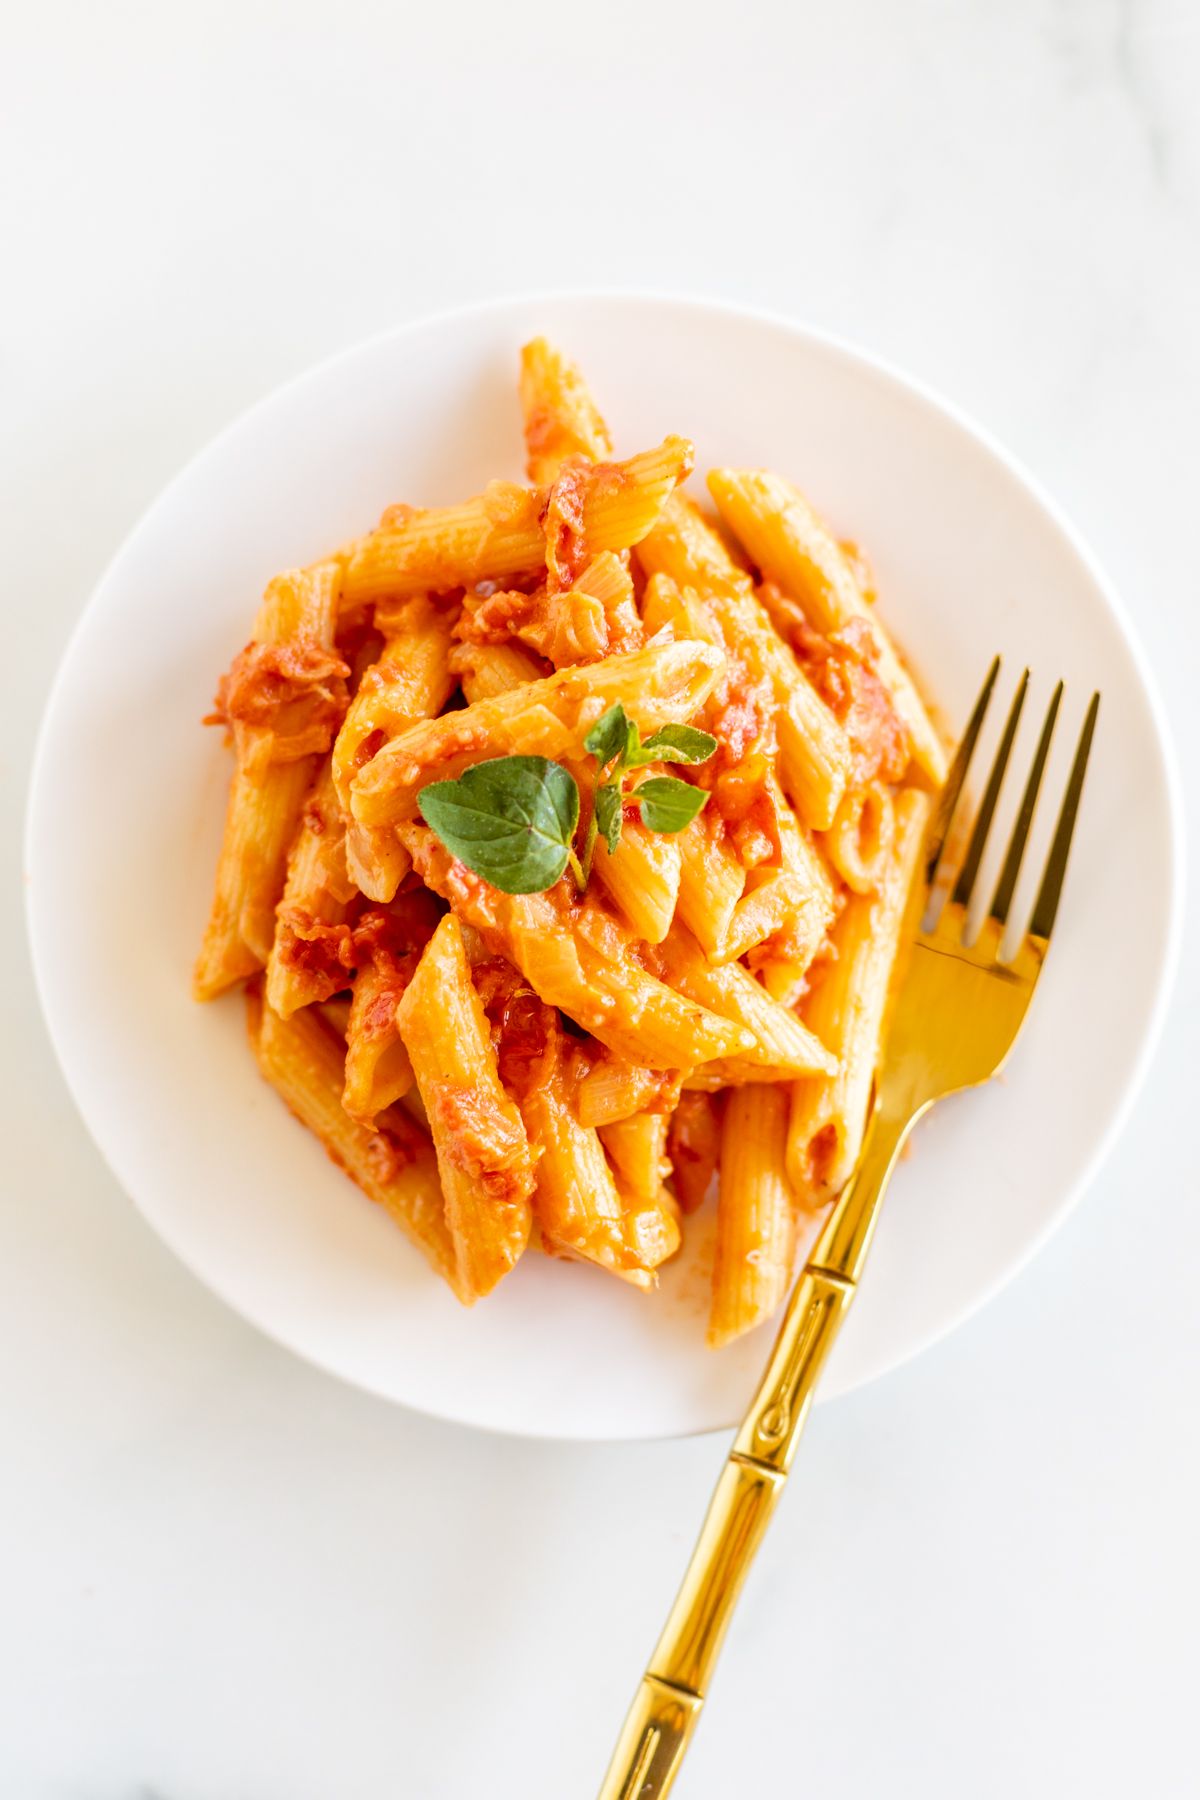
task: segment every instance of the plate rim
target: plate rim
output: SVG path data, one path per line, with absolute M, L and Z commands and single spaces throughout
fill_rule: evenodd
M 137 514 L 89 591 L 59 651 L 40 715 L 26 789 L 22 837 L 23 915 L 38 1007 L 66 1090 L 94 1148 L 137 1214 L 191 1276 L 252 1329 L 331 1379 L 422 1416 L 501 1436 L 537 1442 L 586 1443 L 669 1442 L 727 1431 L 733 1424 L 615 1433 L 514 1426 L 396 1396 L 364 1376 L 349 1374 L 242 1309 L 208 1273 L 201 1275 L 174 1235 L 140 1203 L 94 1127 L 55 1026 L 41 960 L 35 909 L 35 824 L 42 799 L 51 729 L 78 641 L 146 522 L 200 466 L 258 414 L 301 387 L 378 346 L 428 330 L 522 307 L 574 304 L 687 311 L 727 321 L 767 327 L 871 375 L 950 423 L 981 447 L 1006 476 L 1051 521 L 1107 607 L 1142 688 L 1163 772 L 1169 878 L 1166 929 L 1152 1000 L 1140 1044 L 1120 1097 L 1080 1168 L 1021 1251 L 960 1306 L 856 1381 L 816 1395 L 819 1405 L 840 1398 L 895 1372 L 959 1329 L 1023 1271 L 1075 1209 L 1109 1157 L 1140 1098 L 1161 1038 L 1179 965 L 1182 943 L 1187 854 L 1182 779 L 1170 720 L 1152 666 L 1119 592 L 1087 540 L 1033 471 L 970 413 L 930 383 L 849 338 L 768 307 L 713 296 L 617 286 L 517 290 L 420 314 L 337 348 L 259 395 L 195 450 Z

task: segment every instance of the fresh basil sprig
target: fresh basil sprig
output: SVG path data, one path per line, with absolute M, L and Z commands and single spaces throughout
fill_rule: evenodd
M 456 780 L 433 783 L 419 792 L 418 806 L 425 821 L 455 858 L 495 887 L 510 894 L 531 894 L 552 887 L 570 866 L 580 892 L 587 886 L 597 835 L 602 835 L 611 854 L 619 845 L 626 803 L 637 804 L 644 826 L 659 834 L 683 831 L 707 803 L 707 791 L 672 776 L 651 776 L 632 789 L 622 786 L 626 772 L 656 762 L 698 765 L 717 749 L 717 739 L 689 725 L 666 725 L 642 742 L 637 724 L 617 701 L 588 732 L 583 745 L 600 766 L 581 854 L 573 848 L 580 814 L 579 790 L 573 776 L 559 764 L 537 756 L 505 756 L 472 765 Z
M 604 837 L 609 853 L 615 852 L 620 840 L 626 801 L 639 805 L 643 824 L 658 834 L 674 834 L 684 829 L 707 803 L 707 792 L 686 782 L 670 776 L 651 777 L 634 788 L 623 788 L 622 779 L 626 772 L 655 762 L 698 764 L 710 759 L 717 747 L 717 740 L 707 733 L 689 725 L 667 724 L 643 742 L 636 722 L 628 716 L 621 702 L 613 704 L 583 740 L 586 750 L 599 762 L 601 777 L 594 791 L 593 816 L 586 833 L 581 860 L 585 882 L 590 871 L 597 832 Z

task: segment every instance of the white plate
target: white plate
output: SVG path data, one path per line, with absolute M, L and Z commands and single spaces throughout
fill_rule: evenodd
M 842 530 L 870 549 L 887 618 L 952 725 L 960 725 L 991 654 L 1002 651 L 1011 680 L 1028 660 L 1036 677 L 1017 764 L 1055 677 L 1069 683 L 1052 793 L 1090 690 L 1103 690 L 1100 728 L 1054 951 L 1008 1078 L 936 1111 L 895 1179 L 866 1284 L 823 1384 L 824 1396 L 846 1391 L 909 1357 L 967 1316 L 1031 1255 L 1093 1175 L 1130 1105 L 1159 1023 L 1181 913 L 1177 803 L 1160 713 L 1127 623 L 1093 561 L 1030 480 L 961 417 L 874 361 L 797 327 L 717 306 L 628 296 L 509 300 L 406 327 L 337 357 L 254 408 L 192 463 L 144 518 L 100 584 L 68 649 L 43 725 L 28 818 L 29 922 L 43 1005 L 69 1085 L 100 1150 L 147 1218 L 200 1279 L 273 1338 L 360 1386 L 436 1415 L 505 1431 L 568 1438 L 653 1438 L 732 1424 L 769 1345 L 766 1331 L 716 1355 L 703 1345 L 705 1224 L 694 1235 L 693 1256 L 648 1300 L 591 1271 L 530 1256 L 490 1299 L 464 1312 L 392 1225 L 329 1162 L 254 1072 L 237 997 L 204 1009 L 189 999 L 190 968 L 207 910 L 230 764 L 216 734 L 200 728 L 218 673 L 244 641 L 264 582 L 370 526 L 388 501 L 447 502 L 521 468 L 515 363 L 520 342 L 543 330 L 583 363 L 624 453 L 678 430 L 696 439 L 700 469 L 718 461 L 770 465 L 793 475 Z

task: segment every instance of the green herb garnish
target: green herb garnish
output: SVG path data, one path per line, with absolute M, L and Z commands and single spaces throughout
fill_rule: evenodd
M 417 802 L 425 821 L 455 857 L 494 886 L 512 895 L 542 892 L 557 882 L 570 862 L 578 865 L 572 845 L 579 818 L 579 790 L 572 776 L 558 764 L 538 756 L 509 756 L 473 764 L 456 780 L 437 782 L 423 788 Z
M 638 786 L 632 797 L 640 804 L 642 823 L 657 834 L 673 834 L 684 830 L 700 812 L 709 797 L 706 791 L 679 779 L 664 776 L 650 778 Z
M 711 735 L 688 725 L 668 724 L 642 742 L 636 722 L 629 717 L 619 701 L 604 714 L 584 740 L 586 749 L 600 764 L 601 779 L 595 788 L 593 818 L 586 834 L 581 861 L 585 883 L 590 869 L 597 832 L 603 835 L 609 852 L 614 853 L 620 840 L 626 799 L 640 806 L 642 822 L 655 833 L 673 834 L 684 829 L 706 804 L 707 792 L 675 777 L 652 777 L 632 790 L 621 786 L 626 771 L 657 762 L 696 764 L 709 760 L 718 745 Z
M 652 776 L 633 789 L 622 786 L 626 772 L 656 762 L 699 764 L 713 755 L 718 742 L 707 733 L 686 725 L 665 725 L 643 743 L 637 726 L 617 701 L 588 733 L 583 746 L 599 765 L 592 812 L 579 855 L 573 847 L 581 808 L 576 780 L 560 765 L 538 756 L 510 756 L 477 763 L 456 780 L 434 783 L 422 789 L 417 802 L 425 821 L 455 857 L 495 887 L 510 894 L 536 893 L 555 885 L 569 865 L 581 892 L 586 887 L 598 834 L 612 854 L 620 842 L 625 803 L 635 803 L 648 830 L 670 835 L 685 829 L 707 803 L 707 791 L 672 776 Z

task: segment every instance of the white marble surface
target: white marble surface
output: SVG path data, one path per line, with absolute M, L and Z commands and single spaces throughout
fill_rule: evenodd
M 31 738 L 58 653 L 93 581 L 142 508 L 183 460 L 243 405 L 328 351 L 404 316 L 529 285 L 640 285 L 729 296 L 791 312 L 875 347 L 955 397 L 1022 455 L 1072 512 L 1124 589 L 1165 691 L 1197 825 L 1196 415 L 1200 412 L 1200 17 L 1190 0 L 853 0 L 847 3 L 459 7 L 49 0 L 4 8 L 7 50 L 0 128 L 0 429 L 7 649 L 0 790 L 6 830 L 5 1202 L 0 1220 L 0 1595 L 0 1794 L 25 1800 L 586 1800 L 673 1587 L 724 1444 L 567 1449 L 487 1439 L 395 1411 L 313 1374 L 224 1312 L 153 1240 L 98 1161 L 65 1095 L 36 1011 L 23 950 L 16 843 Z M 1200 1060 L 1200 954 L 1191 940 L 1153 1079 L 1116 1154 L 1081 1210 L 1019 1282 L 949 1343 L 814 1419 L 794 1486 L 744 1602 L 681 1795 L 820 1793 L 832 1800 L 1182 1796 L 1195 1792 L 1200 1206 L 1185 1137 Z

